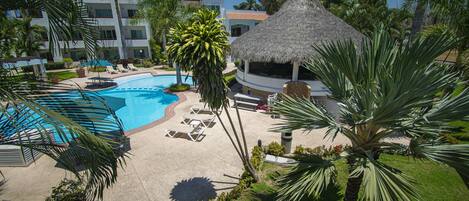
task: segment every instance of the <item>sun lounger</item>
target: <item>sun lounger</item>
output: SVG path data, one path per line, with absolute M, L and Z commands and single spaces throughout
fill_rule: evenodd
M 216 117 L 216 115 L 210 114 L 186 114 L 185 116 L 184 114 L 184 119 L 182 123 L 188 125 L 192 124 L 194 122 L 199 122 L 202 126 L 207 127 L 213 123 Z
M 172 137 L 176 137 L 174 136 L 180 133 L 181 134 L 185 134 L 193 141 L 197 141 L 198 138 L 203 134 L 206 127 L 202 126 L 202 124 L 198 124 L 196 127 L 188 126 L 187 125 L 181 126 L 176 129 L 168 129 L 165 131 L 167 136 Z M 193 137 L 194 136 L 196 137 Z
M 119 71 L 113 70 L 115 69 L 111 66 L 106 66 L 106 71 L 111 74 L 117 74 L 118 72 Z
M 129 67 L 127 68 L 133 71 L 137 71 L 139 69 L 137 68 L 131 63 L 129 63 L 127 67 Z
M 199 104 L 196 104 L 194 105 L 190 108 L 191 112 L 191 113 L 195 114 L 206 113 L 210 114 L 214 114 L 216 113 L 205 104 L 201 104 L 203 103 Z
M 128 72 L 128 70 L 124 68 L 122 64 L 117 64 L 117 70 L 120 72 Z

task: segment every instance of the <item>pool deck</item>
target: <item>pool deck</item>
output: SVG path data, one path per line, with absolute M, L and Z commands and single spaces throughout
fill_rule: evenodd
M 218 120 L 212 128 L 206 129 L 204 137 L 198 142 L 193 142 L 183 137 L 170 138 L 165 136 L 164 130 L 168 128 L 178 128 L 183 115 L 189 112 L 192 105 L 198 102 L 199 98 L 195 92 L 182 92 L 186 99 L 174 107 L 174 115 L 166 121 L 154 126 L 130 135 L 131 145 L 130 158 L 126 160 L 127 165 L 124 170 L 120 170 L 117 183 L 105 192 L 104 200 L 115 201 L 146 201 L 155 200 L 159 201 L 168 200 L 184 201 L 195 200 L 206 200 L 211 199 L 221 192 L 230 190 L 237 182 L 237 178 L 242 172 L 242 164 Z M 43 200 L 50 194 L 51 190 L 63 177 L 71 177 L 72 174 L 62 169 L 55 167 L 56 163 L 48 157 L 44 156 L 28 167 L 0 168 L 8 181 L 0 190 L 0 200 L 28 201 Z M 258 140 L 262 140 L 263 144 L 267 144 L 273 141 L 280 141 L 280 134 L 269 131 L 280 119 L 272 119 L 269 115 L 258 112 L 240 110 L 241 115 L 247 138 L 249 147 L 256 145 Z M 300 145 L 313 147 L 322 145 L 343 144 L 349 142 L 342 136 L 338 136 L 333 144 L 323 138 L 325 131 L 320 129 L 307 134 L 300 131 L 293 131 L 293 146 Z M 222 118 L 226 120 L 226 115 L 222 114 Z M 231 107 L 232 114 L 236 114 Z

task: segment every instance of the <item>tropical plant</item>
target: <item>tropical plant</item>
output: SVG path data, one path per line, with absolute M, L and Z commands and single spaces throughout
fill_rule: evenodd
M 46 29 L 44 27 L 37 25 L 31 25 L 32 17 L 23 17 L 23 20 L 18 20 L 17 29 L 16 27 L 17 33 L 17 38 L 15 51 L 17 56 L 21 56 L 23 53 L 27 56 L 37 56 L 40 49 L 43 45 L 43 41 L 44 37 L 47 33 Z
M 219 121 L 241 160 L 246 170 L 253 176 L 256 182 L 259 178 L 255 169 L 250 160 L 244 131 L 238 109 L 239 108 L 235 107 L 239 125 L 239 129 L 235 127 L 235 122 L 228 109 L 227 88 L 224 81 L 222 72 L 225 67 L 225 57 L 229 47 L 227 38 L 228 34 L 221 20 L 217 18 L 218 12 L 203 9 L 196 12 L 190 20 L 185 24 L 178 24 L 178 26 L 170 30 L 170 37 L 168 51 L 171 58 L 192 70 L 193 79 L 201 96 L 201 100 L 207 104 L 211 109 L 216 110 L 222 109 L 227 117 L 232 133 L 229 132 L 227 126 L 221 118 L 219 112 L 216 113 Z
M 0 144 L 16 145 L 24 148 L 41 152 L 57 161 L 60 166 L 74 173 L 77 178 L 85 183 L 87 200 L 102 198 L 104 189 L 113 184 L 117 177 L 117 169 L 124 163 L 121 146 L 125 138 L 120 121 L 114 113 L 106 104 L 103 99 L 93 92 L 84 92 L 72 85 L 60 84 L 51 84 L 27 79 L 13 75 L 11 71 L 2 71 L 0 78 L 0 132 Z
M 267 14 L 271 15 L 277 12 L 286 0 L 260 0 L 261 5 L 263 6 Z
M 80 181 L 76 180 L 64 179 L 55 187 L 53 187 L 52 192 L 50 196 L 46 198 L 46 201 L 79 201 L 86 200 L 86 193 L 85 189 L 83 185 Z
M 454 97 L 450 94 L 438 98 L 437 93 L 457 81 L 457 74 L 447 72 L 440 64 L 435 62 L 435 58 L 456 45 L 458 41 L 447 36 L 420 38 L 402 43 L 394 41 L 382 27 L 373 34 L 372 39 L 366 40 L 358 48 L 351 40 L 326 43 L 320 47 L 314 47 L 318 54 L 306 63 L 305 67 L 317 75 L 330 91 L 330 97 L 337 102 L 339 109 L 338 117 L 334 117 L 324 108 L 313 101 L 282 96 L 282 100 L 274 106 L 274 110 L 282 115 L 283 121 L 273 130 L 280 131 L 301 129 L 305 131 L 322 128 L 327 128 L 325 136 L 334 139 L 339 135 L 346 137 L 352 144 L 340 155 L 345 157 L 349 170 L 348 180 L 345 191 L 345 200 L 357 200 L 362 187 L 362 200 L 378 200 L 382 201 L 399 200 L 418 200 L 419 196 L 415 190 L 413 180 L 400 171 L 380 161 L 380 153 L 386 150 L 402 150 L 403 145 L 385 140 L 387 137 L 399 135 L 410 139 L 410 144 L 406 148 L 407 155 L 420 159 L 429 159 L 455 168 L 465 179 L 469 178 L 469 144 L 449 145 L 441 141 L 442 135 L 450 130 L 449 122 L 456 120 L 469 120 L 469 88 Z M 279 200 L 297 200 L 310 196 L 317 197 L 335 182 L 336 171 L 332 161 L 338 159 L 313 156 L 303 158 L 301 163 L 288 174 L 280 179 Z
M 167 35 L 170 29 L 179 23 L 187 19 L 194 10 L 192 7 L 184 6 L 180 0 L 139 0 L 138 5 L 139 11 L 138 16 L 147 20 L 150 24 L 154 35 L 156 40 L 161 42 L 161 46 L 163 54 L 167 56 Z M 176 65 L 177 84 L 182 84 L 181 69 L 179 65 Z M 173 59 L 169 57 L 170 60 Z
M 2 0 L 0 3 L 0 10 L 6 11 L 13 10 L 21 10 L 22 12 L 27 14 L 25 17 L 31 16 L 28 13 L 35 11 L 45 11 L 48 15 L 49 33 L 48 31 L 49 45 L 50 52 L 54 52 L 57 47 L 59 52 L 63 48 L 68 49 L 68 43 L 64 43 L 65 46 L 61 45 L 61 41 L 70 41 L 74 42 L 76 39 L 76 34 L 79 33 L 83 38 L 85 50 L 90 58 L 94 58 L 95 56 L 97 46 L 96 39 L 96 21 L 88 17 L 88 11 L 85 3 L 81 0 Z
M 379 24 L 384 24 L 395 39 L 402 40 L 407 32 L 406 22 L 410 20 L 411 16 L 407 10 L 395 9 L 391 9 L 387 7 L 387 1 L 385 0 L 370 1 L 366 0 L 339 0 L 341 1 L 329 2 L 323 2 L 323 5 L 334 14 L 339 17 L 359 31 L 366 35 L 371 35 Z
M 16 27 L 16 21 L 12 20 L 9 19 L 4 16 L 0 15 L 0 58 L 7 59 L 12 58 L 15 47 L 17 37 L 16 36 L 16 29 L 12 28 L 12 27 Z
M 263 10 L 263 8 L 259 3 L 258 5 L 257 0 L 247 0 L 243 2 L 242 2 L 237 5 L 233 5 L 234 9 L 239 10 L 251 10 L 258 11 Z

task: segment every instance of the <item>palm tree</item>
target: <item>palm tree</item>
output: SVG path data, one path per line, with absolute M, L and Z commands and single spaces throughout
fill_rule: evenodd
M 283 4 L 286 0 L 260 0 L 261 5 L 263 6 L 267 14 L 271 15 L 278 11 Z
M 250 10 L 259 11 L 263 9 L 262 6 L 257 3 L 257 0 L 246 0 L 245 2 L 241 2 L 240 4 L 232 6 L 237 10 Z
M 16 40 L 17 39 L 16 34 L 16 29 L 15 29 L 11 27 L 16 27 L 16 22 L 12 20 L 8 19 L 4 16 L 0 16 L 0 58 L 7 59 L 9 59 L 13 57 L 12 53 L 15 48 Z
M 32 17 L 24 17 L 19 22 L 17 26 L 17 37 L 18 39 L 16 43 L 17 46 L 15 51 L 17 56 L 21 56 L 24 52 L 28 56 L 36 56 L 39 51 L 41 46 L 43 46 L 43 37 L 47 32 L 45 28 L 41 26 L 37 25 L 31 25 Z
M 428 3 L 428 1 L 426 0 L 411 0 L 411 2 L 414 2 L 415 1 L 416 3 L 413 20 L 412 21 L 411 35 L 413 36 L 414 35 L 421 31 L 423 26 L 425 15 L 426 10 Z
M 469 120 L 469 88 L 455 96 L 449 94 L 439 98 L 436 94 L 457 81 L 457 74 L 445 72 L 441 64 L 434 62 L 435 58 L 455 46 L 457 41 L 446 36 L 417 39 L 404 44 L 394 41 L 383 28 L 375 32 L 370 40 L 364 40 L 360 49 L 351 41 L 330 42 L 321 47 L 314 47 L 318 54 L 305 64 L 306 68 L 315 73 L 331 92 L 331 98 L 338 102 L 339 112 L 337 119 L 316 103 L 305 99 L 298 99 L 284 96 L 283 100 L 274 106 L 274 110 L 282 115 L 284 121 L 274 129 L 280 131 L 302 129 L 306 131 L 321 128 L 327 128 L 326 137 L 334 138 L 340 134 L 350 140 L 350 146 L 341 156 L 345 157 L 349 171 L 348 181 L 345 192 L 345 200 L 357 200 L 360 189 L 362 187 L 362 199 L 387 201 L 396 200 L 418 200 L 418 195 L 415 190 L 411 179 L 400 171 L 383 163 L 380 159 L 380 154 L 384 151 L 406 151 L 410 157 L 432 160 L 453 167 L 467 179 L 469 175 L 469 145 L 448 145 L 442 139 L 443 133 L 451 132 L 448 122 L 456 120 Z M 299 200 L 304 197 L 313 196 L 317 197 L 335 183 L 336 172 L 333 162 L 336 158 L 322 158 L 311 155 L 303 157 L 302 162 L 289 173 L 280 179 L 279 198 L 285 200 Z M 403 149 L 402 145 L 384 140 L 388 137 L 397 135 L 409 138 L 411 143 Z
M 11 10 L 38 11 L 44 11 L 48 14 L 49 32 L 49 46 L 50 52 L 54 52 L 55 48 L 59 48 L 61 52 L 61 46 L 60 41 L 75 41 L 74 35 L 79 33 L 83 36 L 84 46 L 89 58 L 93 59 L 95 56 L 97 46 L 95 29 L 96 21 L 88 17 L 88 11 L 86 5 L 80 0 L 2 0 L 0 3 L 0 10 L 6 11 Z M 68 43 L 66 43 L 64 48 L 68 48 Z
M 217 19 L 217 12 L 203 9 L 195 13 L 187 24 L 179 24 L 177 27 L 170 30 L 170 38 L 168 50 L 169 55 L 177 62 L 191 68 L 193 75 L 193 79 L 199 88 L 197 89 L 201 96 L 201 100 L 207 104 L 212 109 L 218 111 L 221 107 L 226 115 L 233 134 L 228 131 L 228 127 L 222 120 L 219 113 L 216 112 L 219 121 L 241 160 L 245 168 L 253 177 L 256 181 L 260 180 L 250 160 L 246 140 L 239 113 L 237 106 L 236 111 L 239 128 L 235 127 L 235 121 L 232 117 L 227 107 L 228 101 L 226 96 L 227 92 L 227 88 L 224 82 L 222 72 L 225 66 L 225 57 L 229 47 L 227 38 L 228 34 L 220 19 Z
M 183 21 L 188 18 L 189 14 L 192 12 L 193 8 L 188 7 L 184 6 L 180 0 L 142 0 L 138 2 L 139 16 L 146 19 L 150 24 L 153 32 L 157 37 L 161 39 L 161 45 L 163 54 L 167 55 L 167 35 L 170 29 L 178 23 Z M 179 65 L 176 65 L 177 83 L 178 85 L 182 84 L 181 69 Z
M 122 53 L 122 58 L 124 61 L 128 59 L 127 51 L 127 47 L 126 43 L 124 25 L 123 27 L 121 12 L 119 1 L 120 0 L 114 0 L 115 7 L 117 15 L 118 25 L 120 32 L 120 38 L 122 45 L 123 50 Z

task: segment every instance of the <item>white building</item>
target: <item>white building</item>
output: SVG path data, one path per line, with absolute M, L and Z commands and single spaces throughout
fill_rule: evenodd
M 121 39 L 121 33 L 118 21 L 115 2 L 114 0 L 82 0 L 88 7 L 89 16 L 95 19 L 99 28 L 98 33 L 98 44 L 103 50 L 102 56 L 106 59 L 111 60 L 123 59 L 125 51 L 128 58 L 151 58 L 151 53 L 150 42 L 151 34 L 150 25 L 142 19 L 137 22 L 131 22 L 132 17 L 137 13 L 137 6 L 138 0 L 119 0 L 120 6 L 120 14 L 122 18 L 122 22 L 125 41 L 127 48 L 124 50 Z M 224 4 L 223 0 L 182 0 L 184 4 L 200 5 L 212 9 L 219 11 L 220 15 L 219 17 L 225 19 L 224 23 L 230 35 L 230 43 L 237 37 L 244 33 L 261 21 L 267 18 L 266 12 L 240 11 L 228 11 L 224 8 Z M 69 57 L 76 61 L 86 58 L 83 40 L 80 40 L 82 36 L 77 36 L 75 43 L 69 42 L 69 52 L 57 51 L 54 53 L 49 53 L 49 44 L 46 36 L 41 52 L 41 56 L 50 60 L 61 61 L 65 58 Z M 47 30 L 49 26 L 47 12 L 41 12 L 34 15 L 32 24 L 44 26 Z M 8 11 L 7 14 L 11 17 L 21 18 L 20 12 L 16 11 Z M 65 47 L 62 40 L 61 48 Z

